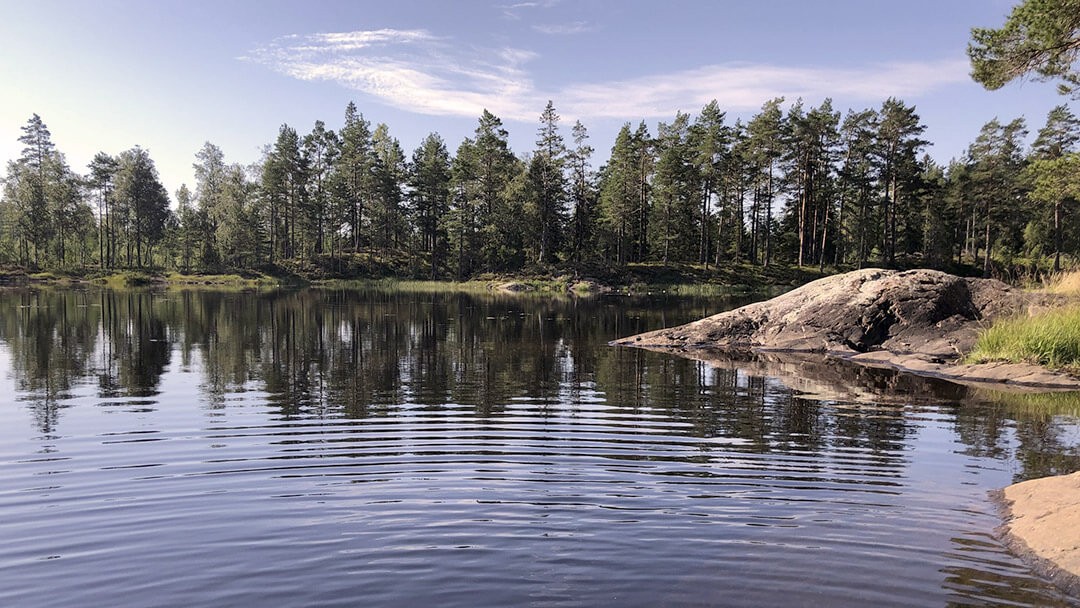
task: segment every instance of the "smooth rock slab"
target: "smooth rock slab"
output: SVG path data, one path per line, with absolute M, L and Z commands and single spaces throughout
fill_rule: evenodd
M 820 352 L 866 365 L 888 367 L 917 374 L 973 383 L 1004 383 L 1020 389 L 1080 390 L 1080 379 L 1027 364 L 956 365 L 973 347 L 981 330 L 995 320 L 1011 316 L 1033 314 L 1065 302 L 1064 296 L 1021 291 L 994 279 L 961 278 L 941 271 L 864 269 L 815 281 L 778 297 L 673 328 L 662 329 L 618 340 L 611 344 L 664 350 L 721 349 L 747 349 L 787 352 Z
M 1006 519 L 1003 529 L 1005 540 L 1009 547 L 1055 583 L 1075 596 L 1080 596 L 1080 472 L 1073 474 L 1026 481 L 1005 488 L 995 497 L 1004 503 Z
M 817 280 L 768 301 L 756 303 L 677 327 L 650 332 L 613 342 L 620 345 L 678 347 L 709 346 L 755 347 L 794 351 L 846 351 L 893 350 L 919 353 L 955 360 L 974 345 L 979 329 L 993 319 L 1043 309 L 1061 299 L 1056 296 L 1023 292 L 997 280 L 963 278 L 935 270 L 900 270 L 864 269 Z

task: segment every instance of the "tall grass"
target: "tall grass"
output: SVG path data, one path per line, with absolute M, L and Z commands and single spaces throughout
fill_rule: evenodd
M 1067 272 L 1057 273 L 1048 278 L 1046 282 L 1046 291 L 1052 293 L 1076 296 L 1080 296 L 1080 270 L 1075 270 Z
M 997 322 L 980 336 L 974 349 L 968 357 L 969 362 L 978 363 L 991 361 L 1032 362 L 1055 368 L 1065 368 L 1080 369 L 1080 305 L 1054 310 L 1029 318 L 1014 318 Z

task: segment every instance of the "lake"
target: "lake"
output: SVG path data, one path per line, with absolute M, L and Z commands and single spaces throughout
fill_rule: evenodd
M 654 296 L 563 297 L 371 289 L 354 290 L 244 291 L 5 288 L 0 296 L 0 606 L 1066 606 L 1074 604 L 1008 552 L 993 534 L 1000 521 L 986 492 L 1020 480 L 1080 470 L 1080 429 L 1075 398 L 1024 398 L 798 357 L 719 363 L 606 345 L 611 339 L 685 322 L 746 302 L 729 298 Z

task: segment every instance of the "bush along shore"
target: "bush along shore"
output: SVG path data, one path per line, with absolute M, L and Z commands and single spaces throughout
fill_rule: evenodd
M 411 273 L 399 268 L 367 265 L 338 273 L 317 267 L 268 266 L 257 271 L 239 270 L 220 273 L 188 273 L 158 269 L 134 269 L 107 271 L 91 268 L 35 272 L 16 266 L 0 267 L 0 284 L 25 283 L 68 283 L 89 282 L 116 287 L 159 285 L 200 285 L 234 287 L 300 286 L 307 285 L 345 288 L 379 286 L 430 291 L 501 291 L 587 294 L 614 291 L 632 293 L 663 293 L 687 295 L 724 295 L 734 293 L 754 293 L 788 289 L 837 271 L 829 266 L 824 270 L 776 264 L 767 267 L 750 264 L 730 264 L 722 267 L 685 264 L 662 265 L 649 263 L 610 267 L 593 265 L 539 267 L 511 273 L 477 273 L 460 279 L 444 273 L 436 280 L 427 279 L 423 273 Z

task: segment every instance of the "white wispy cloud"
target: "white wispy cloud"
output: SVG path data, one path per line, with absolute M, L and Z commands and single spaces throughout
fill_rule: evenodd
M 551 35 L 572 35 L 594 31 L 595 27 L 584 21 L 576 21 L 574 22 L 559 24 L 543 24 L 533 25 L 532 29 L 540 33 Z
M 442 115 L 476 115 L 494 99 L 502 100 L 498 105 L 510 116 L 520 115 L 525 109 L 513 107 L 515 100 L 523 100 L 534 87 L 524 64 L 537 56 L 533 52 L 509 47 L 494 49 L 472 49 L 452 45 L 425 30 L 383 30 L 284 36 L 253 50 L 241 59 L 265 65 L 278 72 L 300 80 L 333 82 L 378 98 L 390 105 L 423 114 Z
M 523 10 L 540 9 L 550 9 L 560 4 L 563 0 L 528 0 L 519 2 L 506 4 L 496 4 L 494 7 L 501 10 L 504 18 L 515 20 L 521 19 L 521 13 Z
M 622 118 L 668 116 L 678 109 L 692 112 L 715 98 L 722 108 L 736 111 L 756 109 L 766 100 L 776 97 L 817 99 L 831 97 L 877 102 L 891 96 L 904 97 L 918 95 L 948 84 L 967 81 L 969 66 L 965 59 L 920 63 L 897 63 L 873 65 L 855 69 L 792 67 L 763 64 L 719 64 L 671 73 L 617 81 L 569 86 L 560 91 L 556 99 L 564 99 L 561 106 L 568 113 L 585 116 Z
M 372 96 L 392 106 L 422 114 L 476 116 L 486 107 L 506 119 L 533 120 L 545 100 L 552 99 L 564 115 L 582 118 L 614 118 L 630 120 L 671 116 L 676 110 L 695 111 L 715 98 L 724 109 L 735 111 L 753 110 L 772 97 L 819 99 L 833 97 L 877 103 L 889 96 L 912 97 L 952 83 L 967 81 L 967 59 L 869 65 L 858 68 L 790 67 L 770 64 L 726 63 L 629 79 L 569 85 L 555 90 L 538 90 L 527 66 L 538 59 L 537 53 L 513 47 L 479 48 L 459 44 L 422 30 L 381 30 L 285 36 L 253 50 L 243 60 L 254 61 L 296 79 L 329 81 Z

